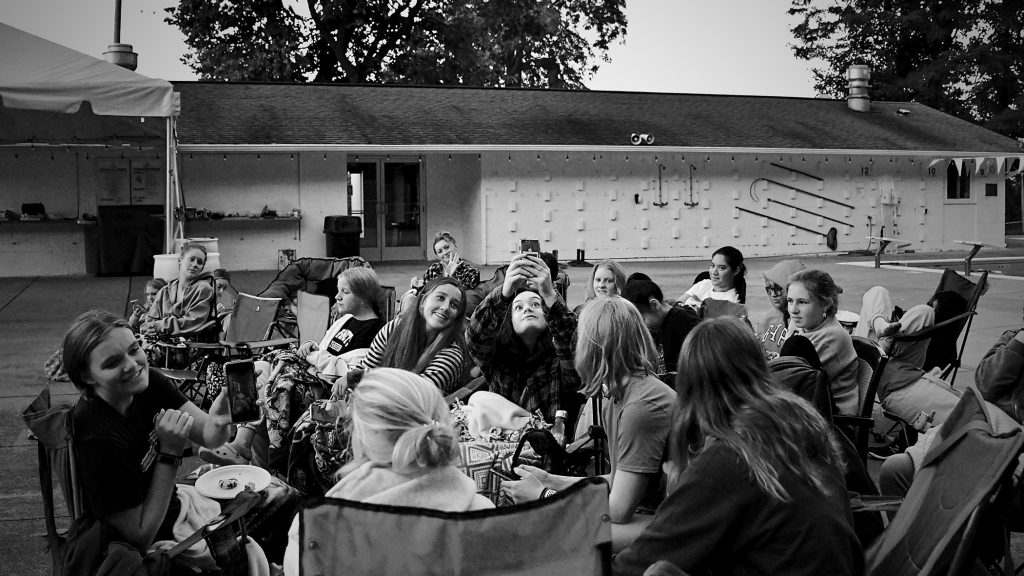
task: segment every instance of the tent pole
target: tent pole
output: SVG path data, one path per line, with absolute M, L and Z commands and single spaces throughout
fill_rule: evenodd
M 174 225 L 174 200 L 173 187 L 175 167 L 173 137 L 173 115 L 166 118 L 166 181 L 165 204 L 165 236 L 164 253 L 171 253 L 173 249 L 174 239 L 173 233 Z

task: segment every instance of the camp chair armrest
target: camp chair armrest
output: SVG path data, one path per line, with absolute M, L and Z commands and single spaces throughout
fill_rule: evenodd
M 203 332 L 217 325 L 218 321 L 215 319 L 211 319 L 198 326 L 191 329 L 175 332 L 169 335 L 173 337 L 187 336 Z
M 486 378 L 478 378 L 473 380 L 466 386 L 462 387 L 445 397 L 445 402 L 450 405 L 457 400 L 464 401 L 475 392 L 486 387 L 487 383 Z
M 869 417 L 835 414 L 832 418 L 835 425 L 847 425 L 857 427 L 871 427 L 873 424 L 873 419 Z
M 935 333 L 940 331 L 951 325 L 961 322 L 978 313 L 972 310 L 956 316 L 934 325 L 910 334 L 893 336 L 893 341 L 898 342 L 909 342 L 918 341 L 931 338 Z
M 245 489 L 223 507 L 222 513 L 205 525 L 198 529 L 167 552 L 168 558 L 173 558 L 183 552 L 202 539 L 217 531 L 229 529 L 261 501 L 261 496 L 257 493 Z
M 173 380 L 194 380 L 198 379 L 198 372 L 193 370 L 175 369 L 170 369 L 151 366 L 150 369 L 164 376 Z
M 286 346 L 297 343 L 297 338 L 279 338 L 277 339 L 261 340 L 257 341 L 237 342 L 221 341 L 217 347 L 225 347 L 235 349 L 239 348 L 260 349 Z
M 898 511 L 900 506 L 903 502 L 903 498 L 894 496 L 851 494 L 850 503 L 851 512 L 894 512 Z

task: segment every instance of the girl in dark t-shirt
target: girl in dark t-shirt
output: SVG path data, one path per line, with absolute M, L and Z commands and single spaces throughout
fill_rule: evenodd
M 126 321 L 106 311 L 90 311 L 79 317 L 65 335 L 63 346 L 63 367 L 82 395 L 70 414 L 79 482 L 82 489 L 84 514 L 78 518 L 71 533 L 80 534 L 87 528 L 82 524 L 100 520 L 113 529 L 116 538 L 144 551 L 158 538 L 173 538 L 170 529 L 181 505 L 175 496 L 175 480 L 183 449 L 192 442 L 205 446 L 218 446 L 228 439 L 230 420 L 226 394 L 222 391 L 213 402 L 208 415 L 185 398 L 168 380 L 149 370 L 146 355 Z

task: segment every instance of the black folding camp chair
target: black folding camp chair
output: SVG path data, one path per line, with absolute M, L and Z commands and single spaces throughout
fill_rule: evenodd
M 894 343 L 928 340 L 928 347 L 924 364 L 921 368 L 927 371 L 934 367 L 943 368 L 941 378 L 953 385 L 961 363 L 970 329 L 980 297 L 987 287 L 988 271 L 983 271 L 976 284 L 951 269 L 945 269 L 933 296 L 928 302 L 935 310 L 935 325 L 910 334 L 893 336 Z M 957 341 L 963 333 L 958 350 Z
M 550 498 L 518 505 L 486 510 L 454 513 L 416 508 L 370 504 L 331 498 L 308 499 L 298 515 L 300 545 L 299 574 L 343 573 L 352 575 L 411 576 L 434 574 L 535 574 L 590 575 L 610 574 L 611 536 L 608 507 L 607 484 L 601 478 L 585 478 Z
M 1005 511 L 1006 505 L 1001 501 L 1017 488 L 1013 473 L 1024 442 L 1020 426 L 993 405 L 984 402 L 973 388 L 967 388 L 958 404 L 940 429 L 894 518 L 880 538 L 866 552 L 866 569 L 870 576 L 907 576 L 954 575 L 988 572 L 979 564 L 975 538 L 981 528 L 1004 536 L 1001 540 L 1005 574 L 1014 574 L 1006 525 L 991 525 L 1001 523 L 999 512 Z M 1000 558 L 999 553 L 985 559 L 986 565 Z

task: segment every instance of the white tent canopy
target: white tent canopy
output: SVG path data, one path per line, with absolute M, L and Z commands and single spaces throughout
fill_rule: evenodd
M 93 114 L 104 116 L 170 117 L 176 114 L 173 87 L 168 81 L 150 78 L 0 23 L 0 53 L 5 55 L 0 62 L 0 95 L 6 108 L 40 110 L 70 114 L 77 112 L 83 102 L 90 102 Z
M 167 182 L 165 243 L 168 250 L 173 247 L 173 220 L 175 168 L 174 118 L 180 110 L 178 96 L 169 82 L 148 77 L 33 35 L 0 22 L 0 116 L 0 145 L 53 145 L 70 146 L 142 144 L 166 146 Z M 145 122 L 147 117 L 166 120 Z

